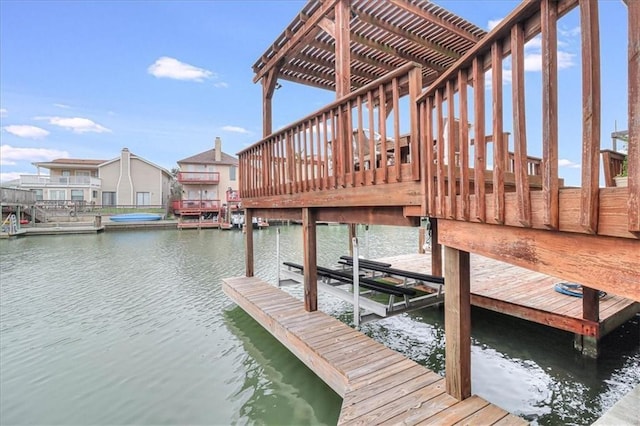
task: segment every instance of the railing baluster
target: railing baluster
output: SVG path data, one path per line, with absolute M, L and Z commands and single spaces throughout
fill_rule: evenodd
M 474 163 L 474 185 L 475 203 L 476 219 L 482 222 L 486 222 L 486 210 L 485 187 L 484 171 L 486 170 L 486 154 L 485 131 L 485 75 L 483 66 L 484 60 L 484 56 L 477 56 L 473 62 L 474 102 L 474 150 L 475 154 Z
M 326 111 L 322 114 L 323 136 L 323 141 L 324 151 L 321 157 L 321 166 L 323 170 L 322 189 L 324 190 L 329 189 L 329 162 L 332 160 L 329 156 L 328 129 L 327 120 L 328 120 Z
M 505 220 L 504 171 L 504 167 L 506 160 L 506 155 L 504 147 L 503 132 L 503 99 L 502 76 L 502 45 L 498 40 L 492 44 L 491 51 L 492 75 L 492 95 L 493 127 L 493 158 L 493 189 L 494 211 L 494 219 L 498 224 L 503 224 Z
M 446 212 L 445 205 L 445 183 L 444 160 L 444 131 L 442 90 L 438 89 L 436 92 L 436 96 L 435 100 L 436 106 L 437 136 L 436 151 L 437 149 L 437 176 L 436 174 L 438 199 L 437 208 L 437 215 L 443 218 Z
M 434 124 L 433 120 L 434 106 L 434 100 L 433 96 L 429 96 L 426 100 L 426 107 L 425 111 L 426 117 L 426 123 L 425 127 L 426 137 L 426 143 L 425 147 L 426 153 L 426 164 L 427 186 L 427 191 L 426 191 L 429 216 L 435 216 L 436 214 L 435 202 L 436 190 L 434 180 L 435 171 L 434 162 L 434 137 L 433 132 Z
M 355 187 L 356 178 L 355 167 L 355 155 L 353 143 L 353 105 L 350 99 L 347 103 L 347 125 L 345 130 L 343 133 L 343 145 L 346 149 L 347 155 L 344 163 L 345 169 L 345 173 L 348 173 L 351 178 L 350 185 L 351 187 Z
M 580 224 L 589 233 L 597 232 L 598 218 L 600 138 L 600 70 L 598 10 L 597 0 L 581 0 L 580 5 L 582 48 L 582 102 L 583 120 L 582 183 L 580 217 Z
M 462 217 L 465 221 L 469 220 L 470 211 L 469 198 L 469 140 L 467 84 L 468 78 L 466 69 L 461 69 L 458 73 L 459 113 L 459 143 L 460 187 L 461 211 Z
M 454 85 L 453 80 L 448 80 L 446 84 L 447 112 L 448 125 L 446 137 L 448 142 L 446 156 L 447 154 L 447 190 L 448 194 L 446 207 L 447 209 L 445 216 L 449 218 L 456 218 L 457 214 L 456 197 L 456 174 L 458 166 L 456 159 L 456 145 L 458 141 L 455 136 L 455 129 L 456 125 L 455 120 Z
M 421 166 L 419 153 L 419 139 L 418 118 L 419 116 L 416 101 L 421 92 L 422 84 L 422 74 L 421 70 L 413 68 L 409 73 L 409 113 L 411 129 L 410 127 L 409 153 L 411 164 L 412 179 L 416 180 L 420 178 L 420 168 Z
M 307 137 L 310 132 L 310 122 L 305 122 L 302 126 L 302 130 L 301 137 L 302 135 L 301 145 L 302 145 L 300 153 L 301 157 L 301 167 L 303 167 L 303 192 L 308 192 L 310 189 L 309 162 L 309 143 Z
M 395 177 L 395 181 L 402 181 L 401 170 L 400 139 L 400 129 L 399 106 L 399 86 L 398 77 L 394 77 L 392 81 L 393 106 L 394 128 L 394 140 L 395 144 L 394 151 Z
M 385 84 L 381 84 L 378 89 L 379 95 L 378 93 L 379 100 L 378 106 L 379 112 L 378 116 L 379 128 L 379 132 L 381 136 L 382 141 L 386 144 L 387 137 L 386 122 L 387 112 L 386 103 Z M 383 171 L 382 182 L 384 183 L 388 183 L 388 169 L 387 152 L 385 148 L 381 154 Z
M 374 108 L 373 91 L 369 91 L 367 94 L 368 118 L 369 128 L 369 148 L 371 153 L 373 153 L 371 157 L 372 157 L 370 170 L 371 170 L 369 182 L 366 183 L 370 185 L 375 184 L 376 173 L 377 167 L 377 158 L 376 145 L 374 123 Z M 386 150 L 386 144 L 384 140 L 381 140 L 381 149 L 382 151 Z
M 321 153 L 321 142 L 320 121 L 319 117 L 315 116 L 313 124 L 312 141 L 315 140 L 316 145 L 316 149 L 314 151 L 313 141 L 311 146 L 312 162 L 312 167 L 313 189 L 315 191 L 321 188 L 321 179 L 322 181 L 320 165 Z M 317 150 L 317 156 L 314 154 Z
M 358 178 L 357 182 L 358 186 L 364 185 L 365 181 L 364 177 L 365 171 L 365 157 L 364 152 L 365 148 L 364 143 L 363 120 L 363 112 L 362 97 L 358 95 L 356 104 L 357 114 L 358 127 L 357 132 L 357 136 L 355 140 L 357 148 L 358 162 L 359 167 L 358 174 Z M 374 150 L 373 154 L 370 150 L 369 157 L 371 163 L 371 156 L 376 154 Z M 355 161 L 354 163 L 354 174 L 355 172 Z
M 524 66 L 524 29 L 521 24 L 517 24 L 512 27 L 511 34 L 512 76 L 512 100 L 514 131 L 514 171 L 515 176 L 518 219 L 521 224 L 526 227 L 530 227 L 532 222 L 531 215 L 531 208 L 530 193 L 527 169 L 527 152 L 526 129 Z

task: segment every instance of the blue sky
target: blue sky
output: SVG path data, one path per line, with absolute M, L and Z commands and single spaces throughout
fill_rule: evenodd
M 0 0 L 0 164 L 2 181 L 37 172 L 32 162 L 64 157 L 112 160 L 125 147 L 148 160 L 168 169 L 176 166 L 176 161 L 212 148 L 216 135 L 222 138 L 224 151 L 233 154 L 262 138 L 261 84 L 253 84 L 252 65 L 300 10 L 305 2 L 291 0 L 113 1 Z M 615 120 L 619 131 L 627 127 L 626 46 L 627 22 L 626 9 L 621 0 L 602 0 L 600 6 L 603 82 L 602 147 L 609 147 Z M 578 26 L 579 15 L 574 11 L 560 22 L 561 175 L 576 183 L 580 172 L 580 50 Z M 332 93 L 284 81 L 274 97 L 274 128 L 282 127 L 320 108 L 335 98 Z M 470 0 L 442 1 L 435 2 L 487 30 L 511 11 L 519 2 L 503 0 L 476 2 Z M 540 80 L 538 52 L 535 40 L 527 45 L 527 84 Z M 534 98 L 527 104 L 531 151 L 535 156 L 539 104 Z M 510 90 L 505 88 L 505 98 L 510 96 Z

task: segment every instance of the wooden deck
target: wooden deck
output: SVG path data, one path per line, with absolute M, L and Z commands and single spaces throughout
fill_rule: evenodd
M 640 303 L 614 295 L 608 294 L 599 300 L 600 322 L 589 321 L 582 318 L 582 299 L 561 294 L 554 290 L 554 285 L 564 280 L 477 255 L 471 254 L 471 304 L 476 306 L 578 334 L 599 338 L 605 335 L 640 312 Z M 430 254 L 411 254 L 383 258 L 378 260 L 390 263 L 395 268 L 424 273 L 431 273 L 431 263 Z
M 453 424 L 459 422 L 463 424 L 527 424 L 524 420 L 476 396 L 460 401 L 445 393 L 445 382 L 442 377 L 330 316 L 319 311 L 306 312 L 302 301 L 259 279 L 242 277 L 223 279 L 223 291 L 228 296 L 274 336 L 344 399 L 338 423 L 344 425 L 401 424 Z

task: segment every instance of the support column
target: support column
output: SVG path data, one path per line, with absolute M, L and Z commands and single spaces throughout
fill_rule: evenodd
M 583 315 L 583 319 L 599 323 L 599 291 L 592 288 L 583 286 L 583 295 L 582 299 Z M 574 348 L 581 352 L 584 355 L 591 358 L 597 358 L 599 353 L 599 337 L 588 336 L 579 334 L 575 334 L 574 339 Z
M 302 208 L 303 243 L 304 251 L 303 257 L 304 279 L 304 302 L 306 311 L 311 312 L 317 310 L 317 266 L 316 243 L 316 227 L 315 212 L 310 208 Z
M 432 275 L 441 276 L 443 275 L 442 270 L 442 245 L 438 241 L 438 220 L 435 218 L 429 218 L 430 223 L 431 237 L 431 260 L 432 264 L 431 267 Z
M 245 209 L 244 231 L 245 235 L 245 277 L 253 277 L 254 275 L 253 236 L 253 227 L 252 225 L 253 213 L 251 209 Z
M 356 224 L 348 224 L 348 239 L 349 255 L 353 257 L 353 247 L 352 243 L 353 239 L 357 237 L 357 233 Z
M 445 376 L 447 393 L 460 400 L 468 398 L 471 394 L 470 355 L 471 339 L 470 332 L 471 328 L 470 289 L 470 257 L 469 253 L 445 246 L 445 337 L 446 341 L 445 354 Z

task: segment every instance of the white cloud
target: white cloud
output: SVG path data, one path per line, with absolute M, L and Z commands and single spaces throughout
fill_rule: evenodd
M 68 152 L 64 151 L 41 148 L 19 148 L 8 145 L 0 145 L 0 165 L 4 166 L 11 165 L 15 165 L 19 161 L 35 162 L 38 161 L 47 161 L 59 158 L 68 158 L 69 156 Z
M 19 179 L 21 175 L 25 174 L 29 174 L 31 173 L 21 172 L 7 172 L 5 173 L 0 173 L 0 182 L 8 182 L 10 181 Z
M 487 25 L 489 30 L 490 31 L 494 29 L 503 19 L 504 18 L 501 18 L 497 19 L 489 20 Z
M 565 159 L 559 159 L 558 161 L 558 165 L 559 167 L 576 168 L 581 168 L 581 165 L 573 162 L 571 160 Z
M 57 103 L 52 104 L 56 107 L 64 109 L 69 109 L 72 108 L 68 105 L 59 103 Z
M 227 88 L 230 86 L 225 82 L 217 82 L 219 83 L 214 83 L 214 87 L 221 88 Z
M 42 128 L 30 125 L 9 125 L 2 128 L 9 133 L 22 138 L 39 139 L 46 137 L 50 132 Z
M 1 108 L 0 111 L 0 117 L 6 117 L 8 114 L 8 110 L 4 108 Z
M 165 56 L 158 59 L 147 69 L 148 73 L 158 78 L 168 78 L 180 80 L 202 82 L 207 79 L 215 78 L 215 74 L 211 71 L 181 62 L 179 60 Z
M 75 133 L 86 133 L 91 132 L 100 133 L 111 132 L 111 130 L 87 118 L 75 117 L 70 118 L 64 117 L 35 117 L 38 119 L 47 120 L 51 124 L 73 131 Z
M 245 134 L 250 134 L 252 133 L 248 130 L 241 127 L 235 126 L 226 126 L 222 127 L 222 130 L 230 132 Z

